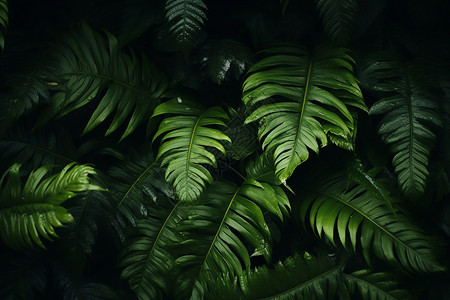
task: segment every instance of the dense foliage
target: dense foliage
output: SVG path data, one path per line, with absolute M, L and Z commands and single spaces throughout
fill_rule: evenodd
M 0 0 L 0 299 L 424 299 L 442 299 L 449 295 L 450 189 L 450 117 L 450 3 L 436 0 L 277 0 L 227 1 L 181 0 L 64 1 Z

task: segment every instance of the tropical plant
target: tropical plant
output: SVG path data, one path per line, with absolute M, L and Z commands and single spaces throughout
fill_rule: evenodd
M 442 1 L 269 0 L 255 1 L 150 0 L 34 2 L 0 0 L 0 270 L 0 299 L 443 299 L 449 276 L 450 209 L 449 108 L 450 3 Z

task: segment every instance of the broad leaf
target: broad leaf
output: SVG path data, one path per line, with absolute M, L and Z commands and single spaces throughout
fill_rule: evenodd
M 365 110 L 361 92 L 352 73 L 352 66 L 353 60 L 347 53 L 346 49 L 324 47 L 316 49 L 313 54 L 302 48 L 294 46 L 284 46 L 263 51 L 265 57 L 249 69 L 248 76 L 243 85 L 243 100 L 246 105 L 256 108 L 251 115 L 247 118 L 246 122 L 261 121 L 258 135 L 262 143 L 262 148 L 266 151 L 273 151 L 274 155 L 277 176 L 283 181 L 290 177 L 298 165 L 309 158 L 309 149 L 319 152 L 319 140 L 322 147 L 327 145 L 327 134 L 332 142 L 343 148 L 352 149 L 352 137 L 355 125 L 353 117 L 347 106 L 358 107 Z
M 92 167 L 85 165 L 76 165 L 72 162 L 60 172 L 50 177 L 43 179 L 50 169 L 48 166 L 42 167 L 30 174 L 23 188 L 19 174 L 20 164 L 14 164 L 5 172 L 0 180 L 0 218 L 1 224 L 0 233 L 4 242 L 12 248 L 22 248 L 36 245 L 46 248 L 42 242 L 41 237 L 51 240 L 51 236 L 58 237 L 53 227 L 59 227 L 66 223 L 73 222 L 73 218 L 61 204 L 68 199 L 74 197 L 76 193 L 88 190 L 101 190 L 98 186 L 91 184 L 91 176 L 96 174 Z
M 416 73 L 412 70 L 403 69 L 401 64 L 388 60 L 373 62 L 370 75 L 378 81 L 372 88 L 378 91 L 385 92 L 384 96 L 371 107 L 370 115 L 382 114 L 383 117 L 380 122 L 378 132 L 386 144 L 390 146 L 391 151 L 394 155 L 392 162 L 398 175 L 398 181 L 403 192 L 410 196 L 417 196 L 424 192 L 427 178 L 429 173 L 428 168 L 428 160 L 430 156 L 430 152 L 436 138 L 435 128 L 440 126 L 441 122 L 434 96 L 432 86 L 427 85 L 427 79 L 423 79 L 421 75 Z
M 300 211 L 301 220 L 305 223 L 309 223 L 319 237 L 325 236 L 334 243 L 340 242 L 346 249 L 350 244 L 355 252 L 357 247 L 361 247 L 365 258 L 370 264 L 372 252 L 380 258 L 392 264 L 401 264 L 405 269 L 426 272 L 439 271 L 444 269 L 436 260 L 432 239 L 424 232 L 408 220 L 403 214 L 388 207 L 375 185 L 360 185 L 348 179 L 346 175 L 335 172 L 327 180 L 321 181 L 308 195 L 302 196 Z
M 160 148 L 159 149 L 157 159 L 162 158 L 161 165 L 167 166 L 165 176 L 166 180 L 172 183 L 180 200 L 191 202 L 199 198 L 207 183 L 212 183 L 213 179 L 210 173 L 204 165 L 217 166 L 215 155 L 207 147 L 213 148 L 225 154 L 225 150 L 221 141 L 232 142 L 227 136 L 219 130 L 214 128 L 220 126 L 225 127 L 223 120 L 227 119 L 227 116 L 221 108 L 215 107 L 203 111 L 180 98 L 176 98 L 161 104 L 156 108 L 153 117 L 163 114 L 178 114 L 178 115 L 165 118 L 161 123 L 157 132 L 153 137 L 153 141 L 163 134 Z

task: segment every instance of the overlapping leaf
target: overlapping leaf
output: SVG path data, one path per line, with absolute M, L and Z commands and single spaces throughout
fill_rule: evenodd
M 59 227 L 66 223 L 72 222 L 73 218 L 61 204 L 68 199 L 74 197 L 77 192 L 89 190 L 101 190 L 98 186 L 91 184 L 91 176 L 95 174 L 94 169 L 90 166 L 71 163 L 60 172 L 43 180 L 50 168 L 45 166 L 38 169 L 30 174 L 23 188 L 19 174 L 20 164 L 14 164 L 3 175 L 0 181 L 0 220 L 2 225 L 0 231 L 3 240 L 9 247 L 16 248 L 31 247 L 36 245 L 46 248 L 42 242 L 41 237 L 51 240 L 51 236 L 58 237 L 53 227 Z
M 161 165 L 167 165 L 165 176 L 166 180 L 172 183 L 180 200 L 191 202 L 199 198 L 207 183 L 211 183 L 213 180 L 211 174 L 203 165 L 217 166 L 216 158 L 207 147 L 211 147 L 225 154 L 225 150 L 221 142 L 231 142 L 230 138 L 214 127 L 220 126 L 225 127 L 223 120 L 228 118 L 222 109 L 218 107 L 210 108 L 204 111 L 184 100 L 177 98 L 161 104 L 156 108 L 153 116 L 157 116 L 163 114 L 176 114 L 178 115 L 165 118 L 161 123 L 157 132 L 153 138 L 153 141 L 163 134 L 160 148 L 159 149 L 157 159 L 162 158 Z
M 324 47 L 316 49 L 312 55 L 305 49 L 295 46 L 284 46 L 263 51 L 267 56 L 254 65 L 249 71 L 248 76 L 243 85 L 243 100 L 246 105 L 256 108 L 246 121 L 247 123 L 259 120 L 261 124 L 258 134 L 264 151 L 273 151 L 277 175 L 283 181 L 290 177 L 296 167 L 308 158 L 310 149 L 316 152 L 320 151 L 318 139 L 323 147 L 327 144 L 327 134 L 332 142 L 343 148 L 352 149 L 352 137 L 354 129 L 354 119 L 348 108 L 350 106 L 366 109 L 363 101 L 361 92 L 352 73 L 352 66 L 353 60 L 345 49 Z
M 211 281 L 207 294 L 210 299 L 335 299 L 339 294 L 340 290 L 344 288 L 341 281 L 342 266 L 334 264 L 327 256 L 312 257 L 308 254 L 302 257 L 296 253 L 282 262 L 278 262 L 272 267 L 262 266 L 245 272 L 238 279 L 237 284 L 233 285 L 233 279 L 216 279 L 225 283 Z
M 224 181 L 217 181 L 207 189 L 200 200 L 201 204 L 193 206 L 190 211 L 190 216 L 179 224 L 178 229 L 184 238 L 180 243 L 179 257 L 175 260 L 182 270 L 179 282 L 180 293 L 184 298 L 203 294 L 202 282 L 207 281 L 210 276 L 214 277 L 226 272 L 232 276 L 242 274 L 243 268 L 250 268 L 250 256 L 261 255 L 268 259 L 270 255 L 270 232 L 263 215 L 261 207 L 271 212 L 281 218 L 282 216 L 277 197 L 254 179 L 249 179 L 240 186 Z
M 99 102 L 84 130 L 84 134 L 91 131 L 108 117 L 114 114 L 114 118 L 106 132 L 106 136 L 115 131 L 128 119 L 128 125 L 122 136 L 122 140 L 135 130 L 141 123 L 149 118 L 166 88 L 166 81 L 164 76 L 148 58 L 143 55 L 140 61 L 132 51 L 130 55 L 121 52 L 116 39 L 112 34 L 106 32 L 105 37 L 94 31 L 83 23 L 80 29 L 73 35 L 65 37 L 62 44 L 57 48 L 56 59 L 58 63 L 55 76 L 61 91 L 53 97 L 51 105 L 41 117 L 41 123 L 52 117 L 60 117 L 98 98 Z
M 401 189 L 409 196 L 416 196 L 423 193 L 428 175 L 428 162 L 432 146 L 436 138 L 435 130 L 441 123 L 433 91 L 433 87 L 427 84 L 427 80 L 412 70 L 406 70 L 397 62 L 390 60 L 380 60 L 369 65 L 371 76 L 377 81 L 373 88 L 386 94 L 370 108 L 370 115 L 382 114 L 383 117 L 380 122 L 378 132 L 385 143 L 389 145 L 394 156 L 392 161 L 396 171 Z
M 399 212 L 388 207 L 385 201 L 380 195 L 380 191 L 369 185 L 360 185 L 348 180 L 345 174 L 334 173 L 329 179 L 321 182 L 308 196 L 302 197 L 300 212 L 301 220 L 305 223 L 309 223 L 319 237 L 325 236 L 334 243 L 340 242 L 346 249 L 350 244 L 355 251 L 357 247 L 361 247 L 366 261 L 371 262 L 372 251 L 378 257 L 392 264 L 400 264 L 406 269 L 421 272 L 428 272 L 444 270 L 436 260 L 435 249 L 431 238 Z
M 207 7 L 202 0 L 166 0 L 166 19 L 168 23 L 170 31 L 180 46 L 185 49 L 191 47 L 196 38 L 198 33 L 204 25 L 207 18 L 205 11 L 206 11 Z

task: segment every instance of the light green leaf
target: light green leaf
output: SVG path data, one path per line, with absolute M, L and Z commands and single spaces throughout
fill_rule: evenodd
M 346 148 L 351 148 L 355 122 L 349 110 L 351 106 L 365 109 L 361 92 L 352 73 L 352 66 L 353 60 L 347 53 L 347 49 L 324 47 L 318 48 L 311 54 L 305 49 L 295 46 L 282 46 L 263 51 L 265 57 L 254 65 L 249 71 L 243 86 L 243 103 L 255 109 L 245 122 L 261 121 L 258 135 L 262 143 L 262 148 L 266 151 L 273 151 L 277 176 L 283 181 L 290 177 L 297 166 L 309 158 L 309 149 L 318 152 L 320 147 L 327 145 L 327 134 L 332 137 L 331 141 Z
M 44 179 L 51 167 L 45 166 L 40 168 L 30 174 L 23 188 L 19 174 L 20 164 L 14 164 L 5 172 L 0 180 L 0 221 L 2 225 L 0 231 L 2 238 L 7 245 L 16 249 L 37 245 L 46 248 L 42 242 L 41 236 L 51 241 L 51 237 L 57 237 L 54 227 L 62 227 L 64 223 L 72 222 L 73 218 L 61 204 L 68 199 L 74 197 L 76 193 L 88 190 L 103 190 L 98 186 L 91 184 L 91 176 L 96 174 L 92 167 L 85 165 L 77 165 L 70 163 L 61 172 Z
M 212 183 L 213 179 L 210 173 L 204 166 L 211 166 L 216 167 L 216 159 L 214 155 L 208 147 L 211 147 L 223 153 L 226 152 L 221 142 L 231 142 L 228 136 L 215 127 L 220 126 L 225 127 L 223 120 L 227 119 L 227 116 L 221 108 L 217 107 L 210 108 L 203 112 L 198 108 L 179 98 L 164 102 L 156 108 L 152 117 L 164 114 L 172 114 L 176 112 L 177 116 L 171 117 L 167 117 L 161 122 L 158 130 L 154 136 L 153 141 L 162 135 L 162 140 L 159 149 L 157 159 L 162 159 L 161 165 L 167 166 L 165 176 L 166 180 L 172 183 L 177 195 L 181 201 L 185 201 L 192 202 L 199 198 L 207 183 Z

